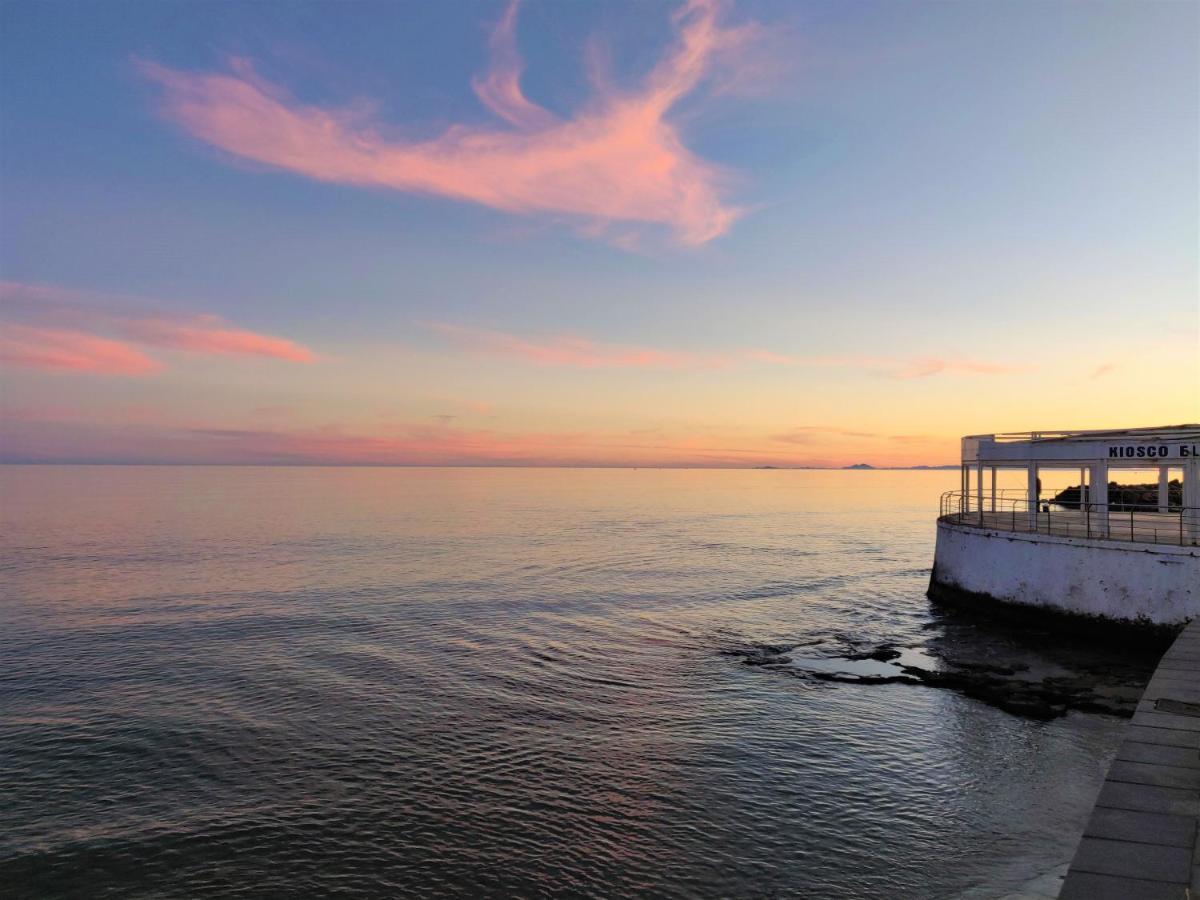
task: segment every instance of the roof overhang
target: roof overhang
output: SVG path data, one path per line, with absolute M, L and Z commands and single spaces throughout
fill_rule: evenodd
M 1191 424 L 1178 426 L 1097 431 L 1049 432 L 1034 432 L 1015 434 L 972 435 L 962 438 L 962 462 L 1026 467 L 1031 461 L 1054 464 L 1087 464 L 1103 461 L 1109 465 L 1135 468 L 1162 465 L 1182 465 L 1200 458 L 1200 425 Z

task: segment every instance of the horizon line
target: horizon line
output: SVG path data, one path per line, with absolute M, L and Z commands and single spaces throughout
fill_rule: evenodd
M 912 466 L 881 466 L 857 464 L 842 466 L 782 465 L 704 465 L 607 464 L 489 463 L 452 463 L 430 464 L 404 463 L 302 462 L 293 463 L 281 462 L 266 463 L 258 462 L 82 461 L 22 460 L 0 460 L 0 466 L 119 466 L 168 467 L 243 467 L 266 468 L 485 468 L 508 469 L 524 468 L 555 469 L 692 469 L 746 471 L 914 471 L 959 469 L 961 464 L 953 463 L 934 465 L 919 464 Z

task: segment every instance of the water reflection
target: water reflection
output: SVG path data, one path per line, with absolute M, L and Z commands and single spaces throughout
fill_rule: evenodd
M 811 642 L 808 657 L 893 643 L 913 666 L 923 659 L 1005 657 L 1007 637 L 935 615 L 925 599 L 936 499 L 958 473 L 645 471 L 34 468 L 0 469 L 4 602 L 0 610 L 0 790 L 7 799 L 8 824 L 0 839 L 0 881 L 30 895 L 157 896 L 297 894 L 562 894 L 698 896 L 954 896 L 983 884 L 999 893 L 1068 856 L 1118 733 L 1118 719 L 1075 713 L 1045 724 L 1009 714 L 948 689 L 813 682 L 722 654 L 731 647 Z

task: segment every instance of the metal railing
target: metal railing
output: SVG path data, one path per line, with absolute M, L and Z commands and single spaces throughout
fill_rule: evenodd
M 941 495 L 939 518 L 956 524 L 1007 531 L 1105 539 L 1131 542 L 1191 546 L 1200 546 L 1200 508 L 1173 506 L 1161 513 L 1157 504 L 1122 504 L 1118 512 L 1111 504 L 1083 503 L 1058 504 L 1047 498 L 1033 503 L 1026 497 L 1017 497 L 1006 491 L 992 496 L 986 489 L 981 499 L 976 492 L 948 491 Z
M 1131 508 L 1135 510 L 1158 511 L 1160 507 L 1157 498 L 1151 503 L 1140 502 L 1137 498 L 1146 494 L 1148 487 L 1152 493 L 1157 493 L 1157 486 L 1126 486 L 1110 483 L 1107 487 L 1107 501 L 1110 512 L 1128 512 Z M 1038 504 L 1049 504 L 1066 509 L 1080 509 L 1080 491 L 1078 485 L 1071 485 L 1064 489 L 1043 488 L 1039 491 Z M 984 507 L 988 509 L 993 491 L 998 500 L 1028 500 L 1027 488 L 992 488 L 985 484 L 982 491 Z M 1166 509 L 1177 514 L 1181 508 L 1180 500 L 1182 491 L 1178 481 L 1173 481 L 1167 499 Z M 1082 493 L 1085 504 L 1093 489 L 1089 485 Z M 978 494 L 978 488 L 972 486 L 969 493 Z

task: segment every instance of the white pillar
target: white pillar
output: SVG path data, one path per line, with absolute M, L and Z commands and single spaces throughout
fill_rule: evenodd
M 990 469 L 991 476 L 990 493 L 990 509 L 992 513 L 996 512 L 997 478 L 997 467 L 993 466 Z
M 1027 466 L 1027 489 L 1028 521 L 1030 530 L 1036 530 L 1037 524 L 1039 494 L 1038 487 L 1038 466 L 1032 459 Z
M 1087 501 L 1086 480 L 1086 475 L 1087 471 L 1086 467 L 1080 467 L 1079 496 L 1079 508 L 1081 512 L 1084 510 L 1084 505 Z
M 966 505 L 969 494 L 969 465 L 965 462 L 961 464 L 959 507 L 959 513 L 960 515 L 966 512 Z
M 1167 513 L 1169 508 L 1169 467 L 1165 466 L 1160 466 L 1158 470 L 1158 513 Z
M 1200 460 L 1192 458 L 1183 466 L 1183 534 L 1184 542 L 1193 544 L 1200 543 Z
M 1094 462 L 1091 469 L 1090 512 L 1090 532 L 1092 536 L 1107 537 L 1109 533 L 1108 524 L 1108 466 L 1105 460 Z
M 977 462 L 976 483 L 976 500 L 980 524 L 983 525 L 983 514 L 984 510 L 983 497 L 983 478 L 984 466 L 982 461 Z

